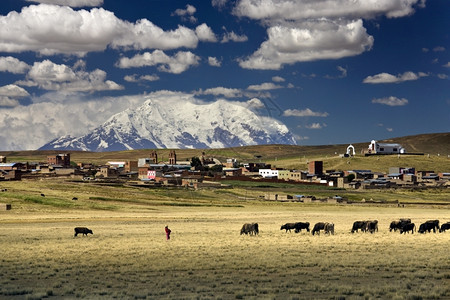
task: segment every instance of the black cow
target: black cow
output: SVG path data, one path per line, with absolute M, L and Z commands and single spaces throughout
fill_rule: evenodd
M 255 234 L 255 235 L 259 234 L 259 228 L 258 223 L 247 223 L 243 225 L 240 233 L 241 235 L 244 234 L 248 234 L 252 235 Z
M 411 231 L 412 235 L 413 234 L 416 227 L 414 223 L 407 223 L 405 224 L 404 224 L 402 228 L 400 230 L 400 234 L 405 233 Z
M 286 230 L 286 234 L 289 229 L 289 232 L 291 232 L 291 229 L 295 229 L 295 227 L 296 223 L 287 223 L 283 225 L 282 225 L 280 229 L 281 230 Z
M 371 233 L 373 234 L 376 230 L 378 233 L 378 220 L 374 220 L 372 221 L 366 221 L 367 223 L 367 230 Z
M 444 232 L 449 229 L 450 229 L 450 222 L 449 222 L 442 224 L 442 225 L 439 230 L 439 232 Z
M 308 222 L 296 222 L 295 225 L 295 233 L 297 233 L 301 232 L 302 229 L 306 229 L 308 233 L 309 231 L 310 233 L 310 223 Z
M 355 221 L 353 224 L 353 226 L 351 231 L 353 234 L 356 230 L 357 233 L 359 229 L 360 230 L 363 232 L 367 231 L 367 221 Z
M 75 233 L 74 236 L 75 237 L 79 234 L 83 234 L 83 236 L 87 236 L 89 233 L 92 234 L 93 234 L 93 231 L 85 227 L 78 227 L 74 228 Z
M 320 234 L 320 230 L 324 230 L 327 223 L 323 222 L 320 222 L 315 224 L 313 229 L 312 231 L 312 235 L 315 235 L 315 233 Z
M 392 221 L 390 225 L 389 231 L 391 232 L 392 230 L 396 231 L 401 229 L 405 224 L 407 224 L 411 223 L 411 219 L 401 219 L 393 221 Z
M 436 232 L 436 231 L 440 229 L 439 226 L 439 220 L 429 220 L 420 225 L 419 228 L 418 232 L 420 233 L 424 233 L 427 231 L 430 233 L 432 229 L 435 234 Z

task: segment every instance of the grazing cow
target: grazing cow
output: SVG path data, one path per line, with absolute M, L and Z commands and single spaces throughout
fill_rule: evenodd
M 77 197 L 73 197 L 73 198 L 71 199 L 75 201 L 79 199 Z
M 418 232 L 420 233 L 424 233 L 427 231 L 430 233 L 432 229 L 435 234 L 438 229 L 439 232 L 439 220 L 429 220 L 420 225 L 419 228 Z
M 45 194 L 41 193 L 41 196 L 44 197 L 45 197 Z
M 302 229 L 306 229 L 308 233 L 309 231 L 310 233 L 310 223 L 308 222 L 296 222 L 295 225 L 295 233 L 297 233 L 301 232 Z
M 353 226 L 351 231 L 353 234 L 356 230 L 357 233 L 359 229 L 363 232 L 367 231 L 367 221 L 355 221 L 353 224 Z
M 324 230 L 325 228 L 325 224 L 328 224 L 324 222 L 320 222 L 315 224 L 313 229 L 312 231 L 312 235 L 315 235 L 315 233 L 320 234 L 320 230 Z
M 449 229 L 450 229 L 450 222 L 449 222 L 442 224 L 442 225 L 439 230 L 439 232 L 444 232 Z
M 411 223 L 411 219 L 401 219 L 393 221 L 392 221 L 390 225 L 389 231 L 391 232 L 392 230 L 396 231 L 401 229 L 403 226 L 403 225 Z
M 334 235 L 334 224 L 332 223 L 325 223 L 324 229 L 324 233 L 326 234 L 330 234 Z
M 289 232 L 291 232 L 291 229 L 295 229 L 295 227 L 296 223 L 287 223 L 283 225 L 282 225 L 280 229 L 281 230 L 285 230 L 286 234 L 289 229 Z
M 75 237 L 79 234 L 83 234 L 83 236 L 87 236 L 89 233 L 92 234 L 93 234 L 92 230 L 89 229 L 85 227 L 77 227 L 75 228 L 74 229 L 75 232 L 74 237 Z
M 405 233 L 411 231 L 412 235 L 414 232 L 414 230 L 416 227 L 414 223 L 408 223 L 404 224 L 402 228 L 400 230 L 400 234 Z
M 376 230 L 378 233 L 378 220 L 375 220 L 371 221 L 367 221 L 367 230 L 371 233 L 373 234 Z
M 259 228 L 258 223 L 247 223 L 243 225 L 240 233 L 241 235 L 244 234 L 248 234 L 252 235 L 255 234 L 255 235 L 259 234 Z

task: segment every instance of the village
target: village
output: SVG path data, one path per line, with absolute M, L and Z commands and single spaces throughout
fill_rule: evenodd
M 140 186 L 153 187 L 177 187 L 197 189 L 223 187 L 222 181 L 229 180 L 283 183 L 310 185 L 318 185 L 342 189 L 367 189 L 448 187 L 450 183 L 450 172 L 444 172 L 436 173 L 432 170 L 417 170 L 413 167 L 404 167 L 393 166 L 384 172 L 374 172 L 370 170 L 324 170 L 322 161 L 309 161 L 307 170 L 293 170 L 277 168 L 263 162 L 240 162 L 236 159 L 229 158 L 222 162 L 213 157 L 207 157 L 204 152 L 198 157 L 183 161 L 177 160 L 176 150 L 171 150 L 167 161 L 159 161 L 157 150 L 151 150 L 148 157 L 137 160 L 109 161 L 102 165 L 94 165 L 81 162 L 75 163 L 71 161 L 70 153 L 59 154 L 47 156 L 47 162 L 8 162 L 6 156 L 0 156 L 0 180 L 28 180 L 46 178 L 68 178 L 73 180 L 105 182 L 124 181 Z M 406 151 L 400 144 L 384 144 L 372 141 L 364 155 L 405 155 Z M 286 200 L 309 201 L 301 195 L 296 196 L 266 195 L 267 200 Z M 345 154 L 341 155 L 346 157 L 355 155 L 354 147 L 350 145 Z

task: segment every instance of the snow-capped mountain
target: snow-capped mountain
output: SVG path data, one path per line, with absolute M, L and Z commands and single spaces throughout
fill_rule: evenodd
M 61 150 L 109 151 L 129 150 L 147 148 L 219 148 L 263 144 L 296 144 L 295 139 L 286 126 L 279 121 L 272 118 L 259 116 L 245 106 L 238 103 L 221 100 L 206 104 L 198 104 L 193 101 L 155 101 L 150 99 L 134 110 L 128 109 L 113 116 L 100 126 L 89 133 L 79 137 L 65 136 L 56 139 L 41 147 L 40 150 L 47 150 L 52 149 Z

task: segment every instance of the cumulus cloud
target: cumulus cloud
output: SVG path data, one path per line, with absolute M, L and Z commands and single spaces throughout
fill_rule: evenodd
M 14 107 L 19 105 L 18 97 L 19 98 L 21 98 L 30 96 L 28 92 L 24 89 L 18 86 L 13 84 L 11 84 L 4 86 L 0 87 L 0 107 Z
M 124 80 L 128 82 L 134 82 L 151 81 L 156 81 L 160 79 L 159 76 L 155 75 L 145 75 L 139 76 L 135 74 L 131 75 L 128 75 L 124 76 Z
M 259 99 L 257 98 L 252 98 L 246 102 L 248 106 L 248 107 L 256 109 L 261 109 L 265 107 L 264 103 Z
M 122 57 L 116 65 L 120 68 L 142 67 L 149 66 L 158 66 L 158 70 L 165 72 L 176 74 L 179 74 L 185 71 L 191 67 L 199 64 L 200 58 L 191 52 L 186 52 L 182 51 L 178 52 L 172 57 L 167 55 L 161 50 L 156 50 L 152 52 L 146 52 L 142 54 L 138 54 L 131 58 Z
M 26 80 L 16 82 L 18 85 L 29 86 L 36 86 L 42 89 L 49 90 L 74 91 L 89 92 L 111 90 L 120 90 L 124 88 L 113 81 L 106 80 L 106 72 L 102 70 L 98 69 L 91 72 L 87 72 L 83 70 L 74 70 L 68 66 L 63 64 L 56 64 L 47 59 L 41 62 L 35 62 L 26 76 Z
M 269 82 L 268 83 L 264 83 L 257 85 L 251 85 L 247 87 L 247 90 L 259 91 L 270 90 L 278 89 L 283 88 L 283 86 L 274 84 L 275 83 Z
M 0 57 L 0 72 L 9 72 L 15 74 L 23 74 L 27 72 L 30 68 L 30 66 L 26 63 L 21 61 L 16 58 L 9 56 L 5 57 Z
M 308 129 L 321 129 L 327 126 L 325 123 L 314 123 L 304 126 Z
M 234 9 L 234 14 L 241 17 L 247 17 L 251 19 L 262 20 L 266 21 L 283 19 L 290 20 L 294 20 L 320 18 L 366 18 L 370 19 L 381 15 L 385 15 L 389 18 L 401 17 L 411 15 L 415 11 L 414 6 L 422 7 L 420 0 L 390 0 L 374 1 L 356 0 L 352 1 L 344 0 L 301 1 L 281 0 L 239 0 Z
M 326 59 L 337 59 L 345 57 L 358 55 L 371 49 L 374 41 L 372 36 L 368 35 L 363 25 L 363 19 L 370 19 L 384 15 L 390 18 L 407 16 L 415 12 L 415 7 L 423 7 L 424 3 L 419 0 L 391 0 L 373 1 L 357 0 L 353 1 L 343 0 L 303 1 L 280 0 L 241 0 L 236 3 L 233 11 L 235 15 L 261 21 L 262 26 L 267 27 L 267 40 L 260 45 L 259 49 L 247 58 L 240 60 L 240 67 L 250 69 L 267 69 L 278 70 L 285 64 Z
M 242 96 L 242 92 L 240 89 L 232 88 L 218 87 L 214 87 L 216 88 L 211 88 L 204 90 L 201 89 L 194 94 L 199 95 L 206 95 L 223 96 L 229 98 L 243 97 Z
M 273 78 L 272 76 L 272 80 L 275 82 L 283 82 L 286 80 L 282 77 L 278 76 L 274 76 Z
M 449 62 L 444 65 L 443 66 L 443 67 L 450 68 L 450 62 Z
M 369 76 L 364 79 L 363 83 L 375 84 L 386 83 L 397 83 L 407 81 L 418 80 L 419 78 L 429 76 L 425 73 L 421 72 L 417 73 L 411 72 L 405 72 L 405 73 L 395 76 L 388 73 L 381 73 L 373 76 Z
M 221 61 L 219 60 L 215 57 L 208 57 L 208 63 L 210 66 L 219 67 L 221 66 Z
M 211 0 L 211 4 L 213 7 L 222 8 L 225 6 L 228 0 Z
M 404 98 L 399 98 L 392 96 L 388 97 L 382 98 L 376 98 L 372 99 L 372 103 L 385 105 L 392 106 L 403 106 L 408 104 L 408 100 Z
M 316 21 L 306 21 L 302 24 L 280 25 L 273 26 L 267 29 L 268 39 L 262 43 L 259 49 L 246 59 L 242 59 L 239 63 L 242 68 L 253 69 L 266 69 L 279 70 L 285 64 L 326 59 L 337 59 L 345 57 L 357 55 L 372 48 L 373 42 L 373 37 L 369 36 L 366 31 L 361 20 L 351 21 L 335 20 L 337 21 L 321 19 Z
M 174 49 L 182 47 L 193 48 L 197 46 L 199 39 L 193 30 L 183 26 L 179 26 L 174 30 L 165 31 L 146 19 L 139 20 L 135 23 L 124 21 L 116 17 L 113 13 L 102 8 L 93 8 L 89 11 L 84 9 L 74 11 L 71 7 L 45 4 L 26 6 L 19 12 L 11 11 L 5 16 L 0 16 L 0 52 L 15 52 L 34 51 L 44 55 L 51 55 L 60 53 L 77 55 L 82 56 L 91 51 L 103 51 L 108 47 L 140 50 L 145 49 Z
M 25 0 L 28 2 L 40 3 L 44 4 L 48 4 L 61 5 L 75 7 L 91 7 L 102 6 L 103 4 L 103 0 Z
M 197 22 L 197 20 L 193 15 L 195 14 L 196 10 L 197 9 L 193 6 L 189 4 L 187 4 L 186 7 L 186 9 L 176 9 L 174 13 L 172 15 L 180 16 L 181 17 L 185 20 L 188 20 L 193 23 Z
M 248 39 L 249 38 L 245 35 L 239 35 L 232 31 L 233 32 L 228 32 L 224 34 L 222 38 L 221 43 L 227 43 L 231 41 L 234 42 L 246 42 Z
M 329 114 L 326 112 L 315 112 L 308 108 L 302 110 L 294 109 L 290 109 L 286 110 L 283 112 L 283 116 L 287 116 L 287 117 L 291 116 L 296 117 L 328 117 Z
M 217 42 L 217 39 L 214 33 L 211 28 L 204 23 L 198 26 L 197 26 L 195 31 L 197 36 L 200 41 L 211 42 Z
M 88 94 L 70 93 L 57 91 L 45 94 L 33 100 L 32 104 L 27 106 L 17 105 L 12 108 L 0 108 L 0 130 L 1 150 L 24 150 L 28 149 L 33 150 L 38 148 L 47 142 L 53 139 L 67 134 L 77 136 L 88 132 L 107 120 L 109 117 L 130 107 L 135 107 L 142 104 L 147 98 L 142 95 L 138 95 L 118 97 L 87 98 Z

